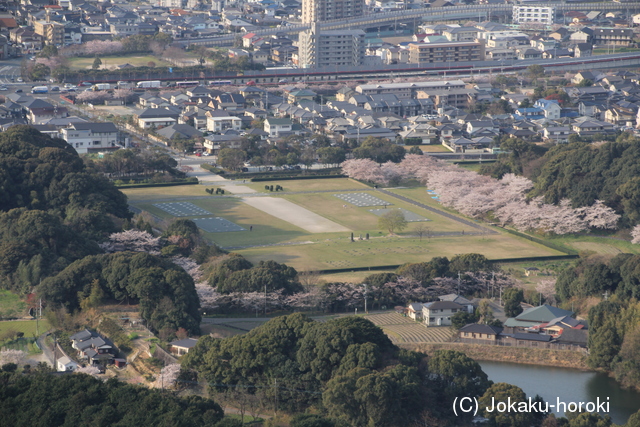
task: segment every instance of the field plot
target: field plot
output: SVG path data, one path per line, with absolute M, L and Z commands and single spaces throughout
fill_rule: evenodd
M 273 248 L 249 248 L 237 251 L 253 262 L 272 259 L 278 262 L 285 262 L 297 269 L 312 269 L 325 270 L 329 269 L 389 265 L 399 265 L 409 262 L 425 262 L 436 256 L 445 256 L 449 258 L 459 254 L 470 253 L 480 253 L 491 259 L 556 255 L 562 253 L 538 244 L 506 234 L 485 236 L 467 236 L 439 237 L 428 239 L 393 237 L 381 237 L 368 240 L 350 242 L 349 238 L 328 239 L 301 247 L 282 246 L 274 252 Z
M 422 216 L 415 213 L 402 208 L 396 209 L 370 209 L 369 211 L 373 213 L 378 216 L 382 216 L 394 210 L 399 210 L 403 213 L 404 217 L 407 222 L 411 222 L 430 221 L 430 220 Z
M 389 202 L 381 199 L 368 193 L 345 193 L 341 194 L 334 194 L 333 196 L 359 207 L 380 206 L 387 206 L 393 204 Z
M 431 343 L 446 342 L 450 341 L 455 332 L 449 327 L 428 327 L 409 318 L 395 312 L 389 312 L 391 313 L 377 314 L 366 316 L 366 318 L 381 328 L 388 336 L 394 344 L 407 343 Z
M 197 226 L 203 230 L 210 233 L 230 232 L 239 231 L 245 231 L 246 229 L 239 226 L 223 218 L 218 217 L 214 218 L 197 218 L 193 219 Z
M 153 200 L 165 200 L 176 199 L 178 200 L 196 196 L 203 197 L 211 197 L 204 190 L 210 186 L 198 185 L 183 185 L 179 186 L 159 187 L 137 188 L 122 188 L 121 190 L 128 198 L 130 203 L 136 203 Z
M 200 215 L 211 215 L 211 212 L 205 210 L 191 203 L 187 202 L 173 202 L 169 203 L 155 203 L 154 206 L 172 215 L 172 216 L 181 217 Z
M 147 66 L 152 61 L 157 67 L 170 66 L 172 65 L 168 62 L 151 55 L 122 55 L 120 56 L 101 56 L 102 64 L 101 68 L 110 69 L 116 68 L 119 65 L 130 64 L 136 67 Z M 69 65 L 71 69 L 91 69 L 95 58 L 93 57 L 71 57 L 69 60 Z
M 264 187 L 274 185 L 274 189 L 278 185 L 282 186 L 284 192 L 319 191 L 324 191 L 331 190 L 335 191 L 354 190 L 367 190 L 371 188 L 360 182 L 346 178 L 331 178 L 327 179 L 318 179 L 270 181 L 251 183 L 245 185 L 259 192 L 263 192 L 272 193 Z

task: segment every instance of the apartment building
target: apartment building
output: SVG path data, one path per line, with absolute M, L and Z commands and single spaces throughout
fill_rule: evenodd
M 363 16 L 364 0 L 302 0 L 302 22 L 306 24 L 311 24 L 317 22 L 335 19 L 346 19 L 344 18 Z
M 421 90 L 430 90 L 432 91 L 458 89 L 464 89 L 466 86 L 463 80 L 456 80 L 432 81 L 421 82 L 399 83 L 377 84 L 366 84 L 357 86 L 355 89 L 357 93 L 370 96 L 373 95 L 392 94 L 401 99 L 416 98 L 417 92 Z
M 80 154 L 87 153 L 109 149 L 115 149 L 119 148 L 118 143 L 118 130 L 114 123 L 94 123 L 84 122 L 82 123 L 73 123 L 68 128 L 64 128 L 60 131 L 62 138 Z
M 308 31 L 301 32 L 299 38 L 299 66 L 302 68 L 325 68 L 330 67 L 353 66 L 362 65 L 365 55 L 365 32 L 361 30 L 323 31 L 321 32 L 317 30 L 317 25 L 313 25 L 315 27 Z
M 537 23 L 547 25 L 551 25 L 554 23 L 555 15 L 555 7 L 527 6 L 513 6 L 513 22 L 521 24 L 524 23 Z
M 63 45 L 64 41 L 64 25 L 57 22 L 47 22 L 43 20 L 39 20 L 34 22 L 34 32 L 42 37 L 43 41 L 48 45 L 52 44 L 55 45 Z
M 409 63 L 417 64 L 426 63 L 438 63 L 472 61 L 483 61 L 485 57 L 485 51 L 484 44 L 480 42 L 453 42 L 451 43 L 418 43 L 409 45 Z

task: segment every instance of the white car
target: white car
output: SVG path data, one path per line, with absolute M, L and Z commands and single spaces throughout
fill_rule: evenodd
M 0 91 L 6 91 L 9 89 L 5 86 L 0 86 Z
M 75 88 L 75 86 L 73 84 L 67 83 L 64 86 L 64 88 L 68 89 Z
M 23 82 L 23 79 L 19 77 L 19 78 L 16 79 L 18 83 L 19 82 Z

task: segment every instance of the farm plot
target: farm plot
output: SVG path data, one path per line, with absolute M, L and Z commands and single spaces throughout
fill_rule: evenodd
M 405 343 L 433 343 L 446 342 L 450 341 L 453 336 L 453 332 L 451 328 L 445 327 L 427 327 L 422 324 L 413 322 L 412 324 L 389 325 L 380 326 L 389 337 L 394 344 Z
M 450 341 L 453 336 L 454 331 L 450 328 L 444 327 L 428 327 L 396 312 L 388 312 L 390 313 L 376 314 L 365 317 L 381 328 L 394 344 L 407 343 L 431 343 L 446 342 Z

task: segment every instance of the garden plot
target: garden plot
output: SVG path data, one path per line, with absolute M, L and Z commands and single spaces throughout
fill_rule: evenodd
M 225 232 L 246 231 L 246 229 L 232 222 L 220 217 L 211 217 L 207 218 L 199 218 L 193 219 L 194 222 L 198 227 L 207 232 L 214 233 Z
M 243 199 L 244 203 L 275 217 L 288 222 L 311 233 L 340 232 L 351 230 L 285 199 L 273 197 L 247 197 Z
M 422 216 L 410 211 L 403 208 L 394 209 L 384 208 L 382 209 L 370 209 L 369 211 L 373 213 L 378 216 L 382 216 L 394 210 L 398 210 L 402 212 L 406 221 L 411 222 L 430 221 L 430 220 Z
M 339 198 L 354 205 L 359 207 L 380 206 L 387 206 L 392 205 L 392 203 L 371 195 L 367 193 L 343 193 L 339 194 L 334 194 L 334 196 Z
M 165 203 L 156 203 L 152 205 L 174 216 L 179 217 L 183 217 L 201 215 L 211 215 L 212 213 L 193 204 L 188 202 L 169 202 Z

